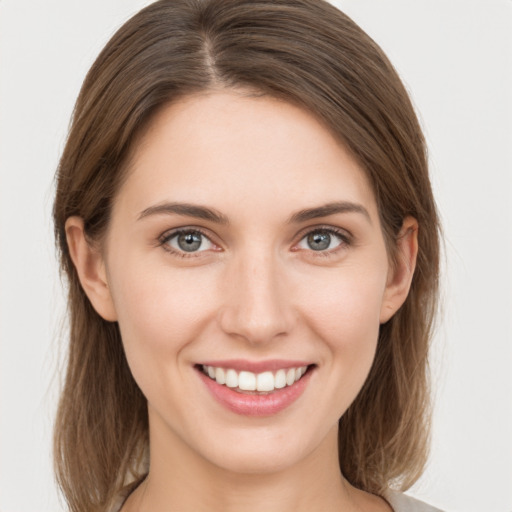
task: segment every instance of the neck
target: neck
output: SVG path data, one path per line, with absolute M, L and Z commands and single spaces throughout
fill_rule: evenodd
M 333 427 L 324 440 L 311 454 L 289 467 L 249 473 L 235 471 L 213 464 L 181 442 L 178 437 L 150 426 L 150 473 L 142 485 L 131 495 L 122 512 L 156 512 L 165 511 L 196 512 L 200 510 L 231 512 L 239 511 L 254 512 L 263 510 L 267 512 L 340 511 L 347 512 L 388 510 L 381 499 L 358 490 L 351 486 L 343 477 L 339 468 L 337 444 L 337 425 Z

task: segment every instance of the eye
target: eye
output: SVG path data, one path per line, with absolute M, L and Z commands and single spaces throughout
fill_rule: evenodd
M 198 230 L 192 229 L 185 230 L 179 230 L 163 236 L 161 243 L 166 249 L 184 256 L 188 253 L 194 253 L 201 252 L 212 249 L 214 245 L 208 237 Z
M 343 245 L 348 245 L 349 243 L 348 237 L 344 234 L 337 231 L 331 228 L 320 228 L 309 232 L 300 241 L 297 246 L 300 249 L 311 250 L 317 252 L 326 252 L 334 250 Z

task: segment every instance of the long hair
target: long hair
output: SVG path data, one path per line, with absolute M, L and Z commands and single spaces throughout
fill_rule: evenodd
M 383 52 L 351 19 L 323 0 L 161 0 L 140 11 L 113 36 L 90 69 L 77 100 L 68 139 L 58 169 L 54 212 L 55 234 L 69 288 L 68 304 L 70 323 L 69 359 L 55 427 L 54 452 L 57 479 L 72 512 L 104 511 L 126 485 L 143 477 L 147 468 L 143 463 L 148 444 L 147 403 L 129 371 L 117 323 L 108 323 L 95 312 L 80 285 L 66 242 L 65 222 L 71 215 L 83 218 L 87 238 L 100 242 L 108 224 L 113 200 L 125 174 L 131 151 L 156 113 L 166 105 L 195 92 L 229 88 L 246 89 L 293 103 L 313 114 L 337 137 L 364 169 L 373 188 L 390 259 L 396 258 L 396 238 L 406 215 L 418 219 L 419 255 L 408 299 L 390 321 L 381 326 L 374 363 L 364 387 L 339 423 L 339 458 L 341 470 L 350 483 L 371 493 L 382 493 L 390 484 L 405 489 L 421 475 L 426 459 L 429 427 L 428 348 L 437 301 L 439 254 L 439 224 L 429 178 L 424 137 L 405 88 Z

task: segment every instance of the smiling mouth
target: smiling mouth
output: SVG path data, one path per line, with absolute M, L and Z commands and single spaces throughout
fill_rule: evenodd
M 266 371 L 259 373 L 255 373 L 248 371 L 238 371 L 231 369 L 206 365 L 199 365 L 198 369 L 218 384 L 229 388 L 233 391 L 244 394 L 264 395 L 292 386 L 304 376 L 313 365 L 309 365 L 292 368 L 280 369 L 276 371 Z

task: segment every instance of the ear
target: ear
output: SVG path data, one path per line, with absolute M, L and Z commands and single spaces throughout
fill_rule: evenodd
M 405 301 L 409 292 L 416 264 L 416 260 L 418 251 L 418 224 L 417 220 L 411 217 L 405 217 L 402 227 L 397 237 L 397 253 L 395 265 L 390 264 L 387 282 L 382 304 L 380 318 L 381 324 L 388 322 Z
M 117 320 L 117 316 L 108 284 L 104 258 L 99 248 L 90 242 L 85 235 L 83 219 L 76 216 L 67 219 L 65 226 L 66 236 L 71 258 L 76 269 L 82 287 L 94 308 L 99 315 L 106 320 L 112 322 Z

